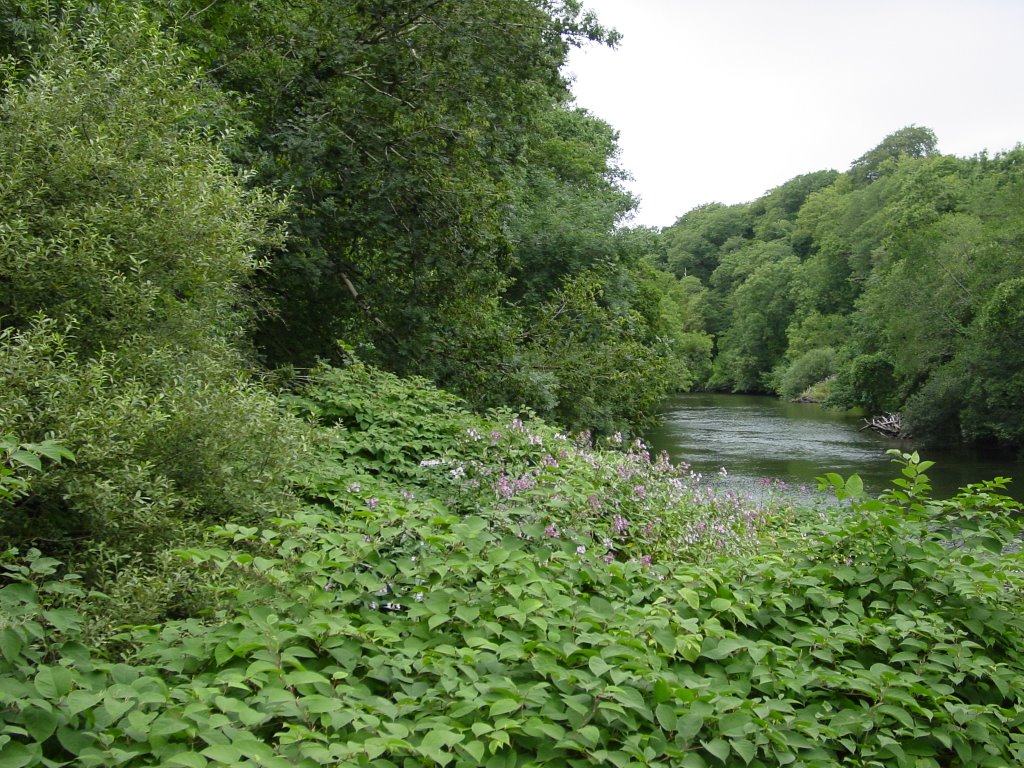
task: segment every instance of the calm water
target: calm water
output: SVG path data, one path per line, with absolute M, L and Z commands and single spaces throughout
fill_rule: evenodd
M 827 472 L 860 475 L 871 495 L 884 490 L 899 471 L 885 451 L 889 449 L 916 450 L 913 441 L 893 441 L 869 430 L 859 431 L 864 422 L 859 417 L 828 410 L 815 405 L 789 403 L 770 397 L 700 393 L 679 396 L 666 405 L 664 424 L 645 436 L 655 450 L 667 450 L 675 461 L 684 461 L 705 475 L 719 475 L 724 466 L 728 475 L 718 482 L 735 491 L 763 494 L 765 478 L 782 480 L 791 490 L 804 486 L 816 488 L 815 478 Z M 1015 479 L 1006 493 L 1024 501 L 1024 460 L 988 455 L 964 449 L 950 451 L 920 449 L 922 458 L 937 462 L 928 472 L 936 497 L 947 497 L 964 484 L 1006 475 Z

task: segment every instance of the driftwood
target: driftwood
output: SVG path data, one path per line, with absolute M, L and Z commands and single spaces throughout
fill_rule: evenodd
M 903 438 L 908 436 L 904 429 L 901 415 L 898 413 L 885 413 L 887 414 L 877 415 L 865 420 L 865 424 L 859 431 L 867 429 L 871 429 L 889 437 L 898 438 Z

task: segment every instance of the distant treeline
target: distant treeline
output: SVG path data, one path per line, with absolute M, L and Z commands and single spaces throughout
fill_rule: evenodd
M 747 205 L 701 205 L 663 231 L 663 248 L 657 263 L 685 282 L 698 281 L 707 327 L 716 339 L 714 366 L 706 386 L 717 390 L 776 393 L 791 399 L 805 397 L 841 407 L 859 407 L 869 414 L 900 411 L 907 429 L 922 440 L 1024 444 L 1024 255 L 1024 150 L 962 158 L 938 153 L 933 131 L 913 125 L 895 132 L 854 162 L 847 172 L 824 171 L 796 177 Z

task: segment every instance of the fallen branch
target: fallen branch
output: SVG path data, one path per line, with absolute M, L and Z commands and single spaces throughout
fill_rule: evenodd
M 908 436 L 904 429 L 901 415 L 898 413 L 885 413 L 887 414 L 877 415 L 865 420 L 865 424 L 859 431 L 867 429 L 872 429 L 886 436 L 894 438 L 903 438 Z

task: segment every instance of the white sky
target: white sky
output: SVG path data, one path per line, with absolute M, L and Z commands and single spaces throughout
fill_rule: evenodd
M 830 168 L 846 170 L 852 161 L 898 129 L 914 123 L 934 130 L 942 153 L 962 155 L 1008 150 L 1024 139 L 1024 0 L 585 0 L 584 4 L 625 37 L 616 51 L 594 45 L 573 53 L 566 71 L 573 78 L 577 103 L 612 124 L 620 133 L 621 163 L 634 177 L 631 190 L 642 198 L 634 223 L 665 227 L 696 205 L 714 201 L 730 204 L 750 201 L 797 175 Z

